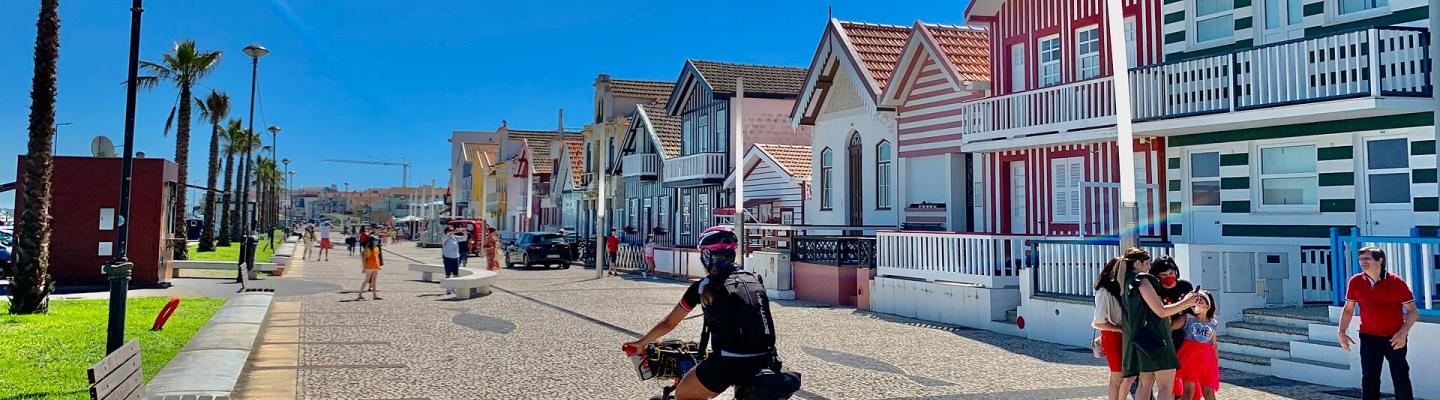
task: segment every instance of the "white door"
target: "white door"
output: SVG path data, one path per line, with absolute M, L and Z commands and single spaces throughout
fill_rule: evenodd
M 1360 186 L 1364 189 L 1358 209 L 1363 234 L 1374 236 L 1409 236 L 1410 229 L 1416 225 L 1412 211 L 1411 180 L 1409 165 L 1409 146 L 1408 139 L 1404 137 L 1372 137 L 1363 139 L 1363 157 L 1356 161 L 1362 164 L 1357 170 L 1363 171 L 1363 182 Z
M 1017 92 L 1025 90 L 1026 80 L 1025 45 L 1023 44 L 1013 44 L 1010 49 L 1010 60 L 1011 92 Z
M 1027 197 L 1026 182 L 1026 170 L 1024 161 L 1013 161 L 1009 163 L 1010 174 L 1009 172 L 1009 188 L 1010 192 L 1009 197 L 1011 221 L 1009 233 L 1016 234 L 1023 234 L 1027 233 L 1027 224 L 1026 201 Z
M 1190 217 L 1182 227 L 1182 235 L 1186 237 L 1187 243 L 1220 243 L 1222 228 L 1220 221 L 1220 168 L 1219 153 L 1215 151 L 1197 151 L 1190 153 L 1185 161 L 1189 164 L 1187 186 L 1184 191 L 1187 195 L 1183 212 Z
M 1304 31 L 1302 9 L 1302 0 L 1262 0 L 1263 4 L 1256 11 L 1260 13 L 1262 28 L 1263 43 L 1273 43 L 1303 37 Z
M 1133 68 L 1139 65 L 1137 58 L 1138 56 L 1138 49 L 1136 36 L 1137 30 L 1135 17 L 1131 16 L 1124 19 L 1125 38 L 1128 61 L 1126 66 Z
M 1153 212 L 1151 208 L 1152 202 L 1150 198 L 1153 194 L 1152 185 L 1146 171 L 1147 153 L 1134 153 L 1134 170 L 1136 186 L 1137 212 L 1136 225 L 1139 236 L 1158 236 L 1158 230 L 1152 230 Z

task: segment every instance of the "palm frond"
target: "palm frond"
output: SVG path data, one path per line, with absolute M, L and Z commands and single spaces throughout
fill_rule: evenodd
M 136 83 L 137 89 L 145 90 L 149 90 L 159 85 L 161 79 L 157 76 L 138 76 L 136 79 Z M 128 84 L 128 82 L 122 82 L 122 85 Z

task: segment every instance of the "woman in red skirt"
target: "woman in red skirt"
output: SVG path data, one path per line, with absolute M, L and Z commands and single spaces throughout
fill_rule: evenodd
M 1102 351 L 1110 372 L 1106 397 L 1110 400 L 1125 400 L 1135 377 L 1122 377 L 1121 366 L 1123 347 L 1121 326 L 1123 311 L 1119 300 L 1120 286 L 1115 278 L 1117 269 L 1124 266 L 1123 258 L 1117 257 L 1109 261 L 1100 273 L 1094 287 L 1095 309 L 1092 325 L 1099 333 L 1091 347 Z
M 1188 315 L 1182 320 L 1177 319 L 1171 329 L 1183 329 L 1185 334 L 1185 343 L 1180 349 L 1177 354 L 1181 367 L 1176 374 L 1175 394 L 1182 400 L 1200 399 L 1202 394 L 1205 400 L 1214 400 L 1219 387 L 1220 378 L 1218 360 L 1218 349 L 1215 345 L 1218 323 L 1214 318 L 1215 310 L 1213 298 L 1209 292 L 1202 290 L 1199 294 L 1201 301 L 1193 307 L 1194 315 Z

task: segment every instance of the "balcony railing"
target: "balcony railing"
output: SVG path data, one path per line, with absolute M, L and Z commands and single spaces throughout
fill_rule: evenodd
M 693 180 L 724 180 L 728 172 L 727 157 L 726 153 L 697 153 L 664 161 L 664 177 L 667 182 L 673 182 Z
M 934 281 L 944 281 L 975 284 L 990 288 L 996 288 L 1018 285 L 1019 271 L 1025 260 L 1025 240 L 1038 238 L 1034 236 L 1001 235 L 937 232 L 892 232 L 877 233 L 877 273 L 881 275 L 899 276 Z
M 1062 132 L 1095 128 L 1113 124 L 1114 112 L 1113 85 L 1109 77 L 1105 77 L 978 100 L 966 103 L 962 107 L 967 118 L 962 132 L 967 143 L 997 140 L 1045 132 Z
M 794 237 L 794 244 L 791 250 L 791 260 L 795 262 L 802 262 L 867 268 L 875 266 L 876 242 L 874 237 L 803 236 L 802 236 Z
M 624 156 L 622 161 L 623 169 L 622 176 L 626 178 L 637 177 L 644 179 L 655 179 L 658 175 L 661 169 L 661 161 L 658 154 L 633 154 Z
M 1394 96 L 1427 97 L 1433 92 L 1426 73 L 1431 57 L 1426 50 L 1427 29 L 1396 27 L 1378 27 L 1280 42 L 1207 57 L 1169 62 L 1130 69 L 1136 122 L 1142 121 L 1246 110 L 1344 98 Z

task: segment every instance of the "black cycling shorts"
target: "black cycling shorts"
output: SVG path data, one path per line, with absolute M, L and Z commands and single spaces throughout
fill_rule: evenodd
M 695 374 L 700 383 L 710 392 L 719 393 L 736 384 L 747 384 L 751 382 L 759 371 L 768 366 L 772 357 L 766 356 L 744 357 L 729 357 L 716 354 L 706 358 L 695 369 Z

